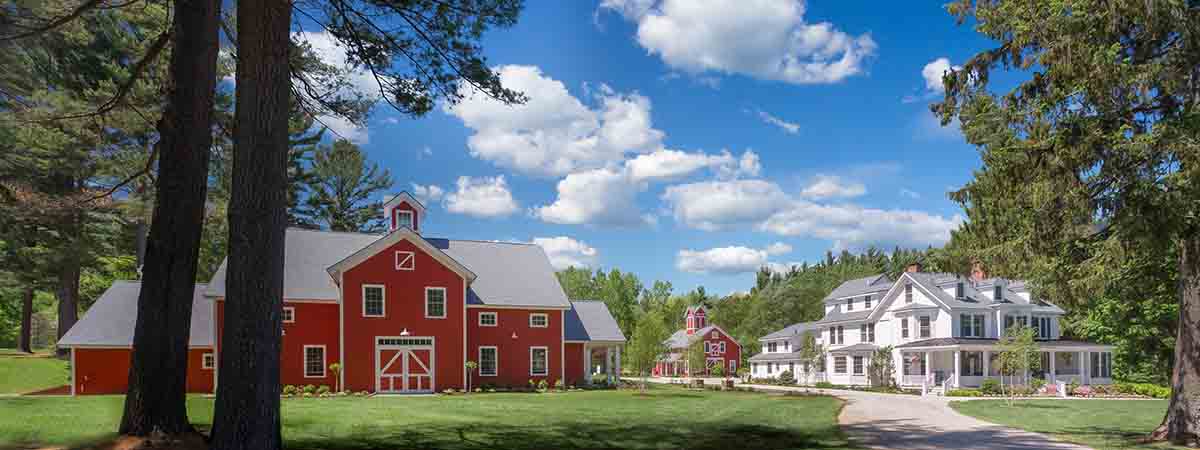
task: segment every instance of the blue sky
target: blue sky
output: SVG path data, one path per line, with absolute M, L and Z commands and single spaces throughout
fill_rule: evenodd
M 390 170 L 400 190 L 416 191 L 429 208 L 425 235 L 469 239 L 540 242 L 556 263 L 635 272 L 647 285 L 658 279 L 671 281 L 678 293 L 700 286 L 719 294 L 749 290 L 756 267 L 819 260 L 827 249 L 942 245 L 962 219 L 962 211 L 944 193 L 965 183 L 980 163 L 977 153 L 954 128 L 940 128 L 927 107 L 940 93 L 939 73 L 989 46 L 987 41 L 949 16 L 939 2 L 854 2 L 774 0 L 715 2 L 692 0 L 608 0 L 604 1 L 530 1 L 515 28 L 489 32 L 484 43 L 490 63 L 499 68 L 506 83 L 530 96 L 530 103 L 518 108 L 497 105 L 476 94 L 457 107 L 442 107 L 417 120 L 380 106 L 366 128 L 335 127 L 360 143 L 371 158 Z M 315 48 L 336 54 L 318 35 L 309 34 Z

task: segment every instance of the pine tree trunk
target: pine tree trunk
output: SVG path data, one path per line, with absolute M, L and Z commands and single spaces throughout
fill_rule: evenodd
M 58 341 L 64 336 L 77 321 L 78 313 L 78 308 L 80 269 L 80 263 L 78 255 L 70 254 L 62 261 L 58 273 L 58 284 L 56 295 L 58 301 L 57 334 Z M 65 356 L 69 351 L 64 348 L 60 348 L 55 351 L 60 356 Z M 76 248 L 68 247 L 67 252 L 77 252 Z
M 236 81 L 236 122 L 231 199 L 229 209 L 229 250 L 222 346 L 211 446 L 212 450 L 278 450 L 282 448 L 280 414 L 280 363 L 283 268 L 287 197 L 288 127 L 290 80 L 288 60 L 291 4 L 284 0 L 264 0 L 239 3 L 237 10 L 238 53 Z
M 167 105 L 159 122 L 159 175 L 139 297 L 127 396 L 119 433 L 144 436 L 156 431 L 169 434 L 177 434 L 192 431 L 186 408 L 186 387 L 191 317 L 200 240 L 202 232 L 212 131 L 211 127 L 215 82 L 221 0 L 175 1 L 173 38 L 174 42 L 170 67 L 173 82 Z
M 1172 374 L 1172 393 L 1164 421 L 1151 437 L 1165 439 L 1180 445 L 1200 445 L 1200 237 L 1193 233 L 1181 240 L 1180 249 L 1178 292 L 1180 297 L 1180 311 L 1175 351 L 1175 362 Z
M 27 286 L 24 291 L 22 300 L 21 319 L 21 323 L 19 335 L 19 351 L 27 353 L 33 353 L 32 346 L 32 317 L 33 301 L 35 292 L 32 286 Z

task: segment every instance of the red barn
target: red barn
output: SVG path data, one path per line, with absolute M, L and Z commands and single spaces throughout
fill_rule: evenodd
M 526 386 L 530 380 L 571 385 L 587 383 L 598 365 L 592 361 L 596 350 L 615 355 L 626 340 L 603 302 L 569 302 L 542 247 L 530 244 L 426 238 L 419 233 L 426 209 L 408 193 L 400 193 L 383 206 L 391 229 L 384 235 L 288 229 L 286 239 L 280 383 L 287 385 L 325 385 L 333 389 L 387 393 L 423 393 L 465 388 L 470 375 L 471 385 Z M 125 391 L 138 282 L 117 282 L 59 344 L 72 350 L 76 393 L 117 393 Z M 192 330 L 197 362 L 189 367 L 189 392 L 212 392 L 215 380 L 224 314 L 226 264 L 222 264 L 208 286 L 198 286 Z M 478 368 L 469 374 L 465 362 L 476 361 Z M 342 369 L 336 375 L 329 367 L 336 362 Z
M 730 375 L 734 374 L 739 366 L 741 355 L 741 346 L 734 338 L 718 326 L 707 324 L 707 314 L 703 305 L 687 308 L 685 315 L 685 328 L 675 332 L 665 343 L 671 351 L 662 357 L 653 370 L 654 376 L 671 376 L 708 375 L 713 367 L 720 366 Z M 707 363 L 704 368 L 689 368 L 686 356 L 687 347 L 697 341 L 701 342 Z

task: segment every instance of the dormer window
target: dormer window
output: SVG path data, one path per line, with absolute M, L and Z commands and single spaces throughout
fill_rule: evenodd
M 846 302 L 846 311 L 852 311 L 853 309 L 853 299 L 847 299 Z
M 993 300 L 998 302 L 1003 300 L 1003 288 L 998 285 L 994 287 L 993 298 Z
M 904 296 L 905 294 L 905 303 L 912 303 L 913 299 L 913 294 L 912 287 L 911 283 L 905 285 Z
M 412 211 L 404 210 L 396 210 L 396 222 L 397 228 L 405 227 L 411 230 L 414 229 L 414 214 Z
M 868 295 L 864 297 L 864 308 L 867 309 L 871 309 L 872 305 L 872 296 Z
M 956 285 L 955 297 L 960 300 L 965 298 L 965 288 L 964 283 L 960 281 Z

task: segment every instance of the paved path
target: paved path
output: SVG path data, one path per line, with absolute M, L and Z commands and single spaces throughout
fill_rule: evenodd
M 931 397 L 838 390 L 822 392 L 846 400 L 847 404 L 838 419 L 842 427 L 857 442 L 870 448 L 904 450 L 960 449 L 1001 450 L 1034 449 L 1067 450 L 1088 450 L 1088 447 L 1056 441 L 1044 435 L 997 425 L 959 414 L 948 406 L 950 400 L 944 397 Z M 782 388 L 771 386 L 760 386 L 761 390 L 778 390 Z
M 738 385 L 762 391 L 810 391 L 835 396 L 848 402 L 839 417 L 839 422 L 847 433 L 858 443 L 871 448 L 898 450 L 968 449 L 991 450 L 1043 449 L 1054 450 L 1089 450 L 1088 447 L 1056 441 L 1044 435 L 988 423 L 958 413 L 948 406 L 950 399 L 943 397 L 926 397 L 896 394 L 884 394 L 843 390 L 830 390 L 758 385 Z

